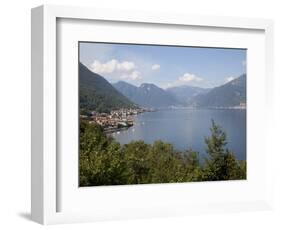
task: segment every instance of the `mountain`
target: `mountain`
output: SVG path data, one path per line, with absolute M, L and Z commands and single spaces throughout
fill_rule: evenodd
M 129 98 L 133 102 L 141 106 L 145 107 L 149 107 L 158 108 L 171 106 L 178 105 L 179 103 L 174 96 L 162 89 L 153 84 L 145 83 L 142 84 L 138 87 L 132 85 L 128 83 L 121 81 L 120 81 L 112 85 L 117 89 L 117 90 L 125 96 Z
M 112 84 L 114 88 L 118 90 L 121 93 L 132 100 L 132 98 L 134 98 L 138 89 L 139 88 L 135 86 L 126 82 L 122 81 L 118 81 L 117 83 Z
M 205 94 L 201 94 L 197 96 L 194 97 L 190 103 L 194 106 L 205 107 L 225 107 L 238 106 L 242 103 L 246 103 L 246 74 L 244 74 L 239 77 L 221 86 L 217 87 L 214 88 L 207 93 Z
M 186 86 L 182 86 L 167 88 L 166 91 L 173 95 L 178 101 L 185 105 L 188 104 L 189 104 L 193 97 L 197 96 L 201 94 L 204 94 L 210 91 L 211 89 L 196 87 L 189 86 L 185 85 Z
M 101 112 L 107 112 L 113 109 L 136 107 L 136 105 L 123 95 L 116 90 L 108 81 L 101 76 L 89 70 L 86 66 L 79 62 L 79 91 L 80 109 L 89 110 L 95 110 Z

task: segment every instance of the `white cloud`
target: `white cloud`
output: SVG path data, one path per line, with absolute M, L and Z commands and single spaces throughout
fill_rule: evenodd
M 204 81 L 202 80 L 204 79 L 194 74 L 189 73 L 185 73 L 185 74 L 179 77 L 176 81 L 169 83 L 165 85 L 163 85 L 163 88 L 178 87 L 178 86 L 189 85 L 196 85 L 196 83 Z
M 195 75 L 196 74 L 185 73 L 185 74 L 177 79 L 181 82 L 187 83 L 190 82 L 199 82 L 203 80 L 203 79 Z
M 155 64 L 151 66 L 151 68 L 152 70 L 156 70 L 160 69 L 160 65 L 159 64 Z
M 121 63 L 117 63 L 117 70 L 122 71 L 131 71 L 135 69 L 136 67 L 134 63 L 135 62 L 131 62 L 125 61 Z
M 242 61 L 242 66 L 245 67 L 246 67 L 247 63 L 247 61 L 245 60 Z
M 103 75 L 105 74 L 110 76 L 111 79 L 120 80 L 138 80 L 142 79 L 141 74 L 138 70 L 136 65 L 134 62 L 130 61 L 121 61 L 114 59 L 111 60 L 103 63 L 98 60 L 94 60 L 94 62 L 93 63 L 89 65 L 89 69 L 94 72 Z
M 225 80 L 225 83 L 227 83 L 235 79 L 235 77 L 229 76 L 231 77 L 227 77 Z
M 132 72 L 127 74 L 121 75 L 121 76 L 120 78 L 124 80 L 138 80 L 142 79 L 141 74 L 140 72 L 135 70 L 135 71 Z
M 97 60 L 96 60 L 88 67 L 94 72 L 100 74 L 105 74 L 112 73 L 117 71 L 122 72 L 128 72 L 132 71 L 137 68 L 134 62 L 125 61 L 121 62 L 115 59 L 110 60 L 110 61 L 103 63 Z

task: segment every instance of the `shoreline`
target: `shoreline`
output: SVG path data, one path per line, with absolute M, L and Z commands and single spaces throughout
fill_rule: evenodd
M 103 132 L 107 135 L 118 133 L 118 132 L 127 130 L 132 127 L 133 127 L 135 122 L 133 118 L 141 114 L 143 114 L 149 112 L 154 112 L 166 110 L 174 111 L 177 110 L 239 110 L 243 111 L 242 110 L 246 111 L 248 109 L 244 106 L 222 107 L 178 107 L 174 106 L 176 107 L 156 108 L 149 108 L 151 109 L 145 108 L 147 109 L 142 108 L 142 111 L 135 114 L 129 116 L 129 119 L 126 118 L 126 119 L 119 121 L 119 123 L 117 123 L 121 126 L 113 127 L 114 126 L 108 127 L 103 127 Z M 89 121 L 91 123 L 95 121 Z
M 243 106 L 236 106 L 222 107 L 224 106 L 220 107 L 219 106 L 215 107 L 217 106 L 211 107 L 199 107 L 193 106 L 185 107 L 181 106 L 178 107 L 174 106 L 176 107 L 172 107 L 160 108 L 156 109 L 156 111 L 161 110 L 182 110 L 186 109 L 193 110 L 247 110 L 247 107 Z

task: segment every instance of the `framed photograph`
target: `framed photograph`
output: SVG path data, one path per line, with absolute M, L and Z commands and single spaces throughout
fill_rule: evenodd
M 32 10 L 32 219 L 43 224 L 49 224 L 131 218 L 182 215 L 214 212 L 263 210 L 272 208 L 272 187 L 271 164 L 273 157 L 270 145 L 272 124 L 273 98 L 272 88 L 273 80 L 273 24 L 271 20 L 161 14 L 144 12 L 130 12 L 59 6 L 41 6 Z

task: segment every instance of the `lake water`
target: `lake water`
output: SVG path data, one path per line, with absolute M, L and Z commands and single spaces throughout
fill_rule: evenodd
M 236 156 L 238 160 L 246 160 L 246 110 L 232 109 L 175 109 L 173 110 L 162 110 L 154 112 L 148 112 L 135 116 L 134 121 L 135 119 L 134 125 L 128 129 L 112 134 L 115 139 L 122 144 L 126 144 L 134 140 L 143 140 L 147 143 L 152 143 L 156 140 L 161 140 L 173 144 L 175 149 L 180 150 L 185 150 L 189 148 L 200 153 L 200 158 L 206 155 L 205 151 L 206 145 L 203 138 L 210 135 L 211 119 L 221 126 L 226 133 L 228 142 L 227 146 Z

